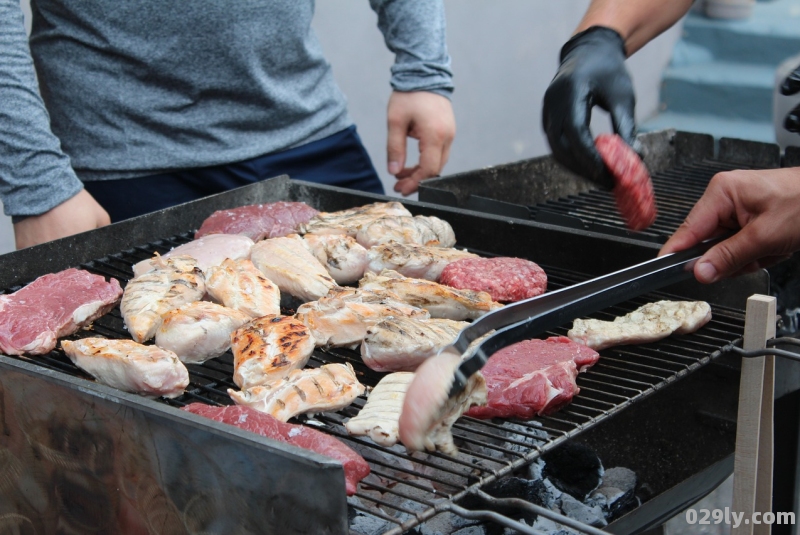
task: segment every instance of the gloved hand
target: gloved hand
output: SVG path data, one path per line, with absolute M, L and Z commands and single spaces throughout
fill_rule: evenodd
M 624 41 L 620 34 L 607 27 L 593 26 L 570 39 L 561 49 L 561 64 L 545 94 L 543 106 L 543 126 L 555 159 L 574 172 L 610 188 L 615 184 L 595 147 L 590 125 L 592 109 L 596 104 L 610 113 L 614 131 L 635 149 L 635 122 L 634 118 L 635 96 L 631 79 L 624 64 L 626 57 Z
M 784 95 L 792 95 L 798 93 L 800 90 L 800 65 L 795 70 L 786 77 L 781 86 L 781 93 Z M 787 114 L 784 123 L 784 128 L 789 131 L 795 133 L 800 132 L 800 104 Z

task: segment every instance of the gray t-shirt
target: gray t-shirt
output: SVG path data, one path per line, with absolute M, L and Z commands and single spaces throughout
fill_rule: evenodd
M 7 215 L 41 214 L 79 192 L 81 180 L 119 179 L 240 161 L 318 140 L 351 126 L 344 98 L 334 81 L 330 67 L 311 28 L 314 0 L 194 0 L 190 2 L 157 2 L 150 0 L 32 0 L 33 24 L 29 47 L 18 0 L 0 0 L 0 195 Z M 398 91 L 428 90 L 448 96 L 454 86 L 445 41 L 445 17 L 441 0 L 369 0 L 389 48 L 397 55 L 390 83 Z

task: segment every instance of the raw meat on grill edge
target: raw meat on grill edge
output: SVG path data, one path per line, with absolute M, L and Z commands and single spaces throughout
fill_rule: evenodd
M 587 369 L 597 362 L 599 354 L 592 349 L 572 341 L 568 337 L 558 336 L 544 340 L 536 339 L 523 341 L 504 348 L 491 356 L 482 370 L 488 387 L 487 405 L 472 407 L 466 414 L 475 418 L 512 417 L 529 419 L 537 415 L 551 414 L 570 402 L 579 391 L 576 381 L 578 373 Z
M 215 407 L 199 403 L 191 403 L 182 409 L 214 420 L 235 426 L 278 441 L 285 442 L 336 460 L 342 463 L 344 470 L 347 496 L 356 492 L 358 482 L 369 474 L 370 468 L 366 461 L 357 453 L 336 438 L 302 425 L 283 423 L 271 416 L 248 407 L 240 406 Z
M 535 263 L 526 259 L 507 257 L 483 258 L 477 257 L 460 259 L 448 264 L 443 270 L 439 280 L 441 284 L 456 288 L 487 292 L 494 301 L 505 302 L 514 302 L 537 296 L 545 292 L 547 287 L 547 276 L 543 269 Z
M 78 269 L 73 268 L 53 274 L 44 275 L 18 291 L 8 295 L 0 295 L 0 351 L 7 355 L 32 354 L 45 354 L 55 348 L 57 338 L 69 335 L 110 311 L 120 299 L 123 292 L 119 282 L 112 278 L 107 282 L 104 277 Z
M 657 215 L 654 190 L 650 175 L 644 163 L 635 151 L 619 136 L 615 134 L 600 134 L 595 141 L 596 147 L 602 159 L 614 178 L 615 185 L 613 192 L 618 209 L 630 230 L 643 230 L 653 224 Z
M 195 239 L 210 234 L 222 233 L 227 234 L 243 234 L 257 242 L 261 239 L 279 237 L 294 233 L 299 226 L 306 223 L 319 212 L 315 209 L 302 202 L 295 202 L 279 201 L 279 202 L 251 205 L 225 210 L 216 211 L 203 222 L 200 228 L 195 234 Z

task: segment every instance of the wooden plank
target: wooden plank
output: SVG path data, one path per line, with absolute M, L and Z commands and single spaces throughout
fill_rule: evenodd
M 769 357 L 770 365 L 767 357 L 742 358 L 742 369 L 738 410 L 732 511 L 744 514 L 744 519 L 750 519 L 755 511 L 763 513 L 771 510 L 772 446 L 772 416 L 774 377 L 774 357 Z M 749 298 L 747 303 L 743 349 L 748 350 L 764 349 L 767 340 L 775 336 L 776 299 L 770 296 L 754 295 Z M 732 528 L 731 535 L 761 535 L 770 533 L 770 526 L 755 526 L 751 523 L 742 522 L 738 527 Z M 766 527 L 766 531 L 760 529 L 756 532 L 755 527 Z

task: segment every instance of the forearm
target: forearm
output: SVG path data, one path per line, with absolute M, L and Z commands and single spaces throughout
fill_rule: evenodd
M 594 26 L 603 26 L 611 28 L 618 32 L 624 39 L 627 53 L 630 56 L 671 26 L 687 13 L 694 0 L 674 0 L 670 1 L 658 0 L 593 0 L 575 32 L 580 32 Z
M 10 215 L 36 215 L 44 213 L 78 193 L 82 186 L 70 166 L 69 158 L 61 151 L 59 141 L 50 130 L 49 118 L 39 93 L 23 23 L 22 13 L 18 0 L 0 0 L 0 108 L 0 194 L 6 213 Z

